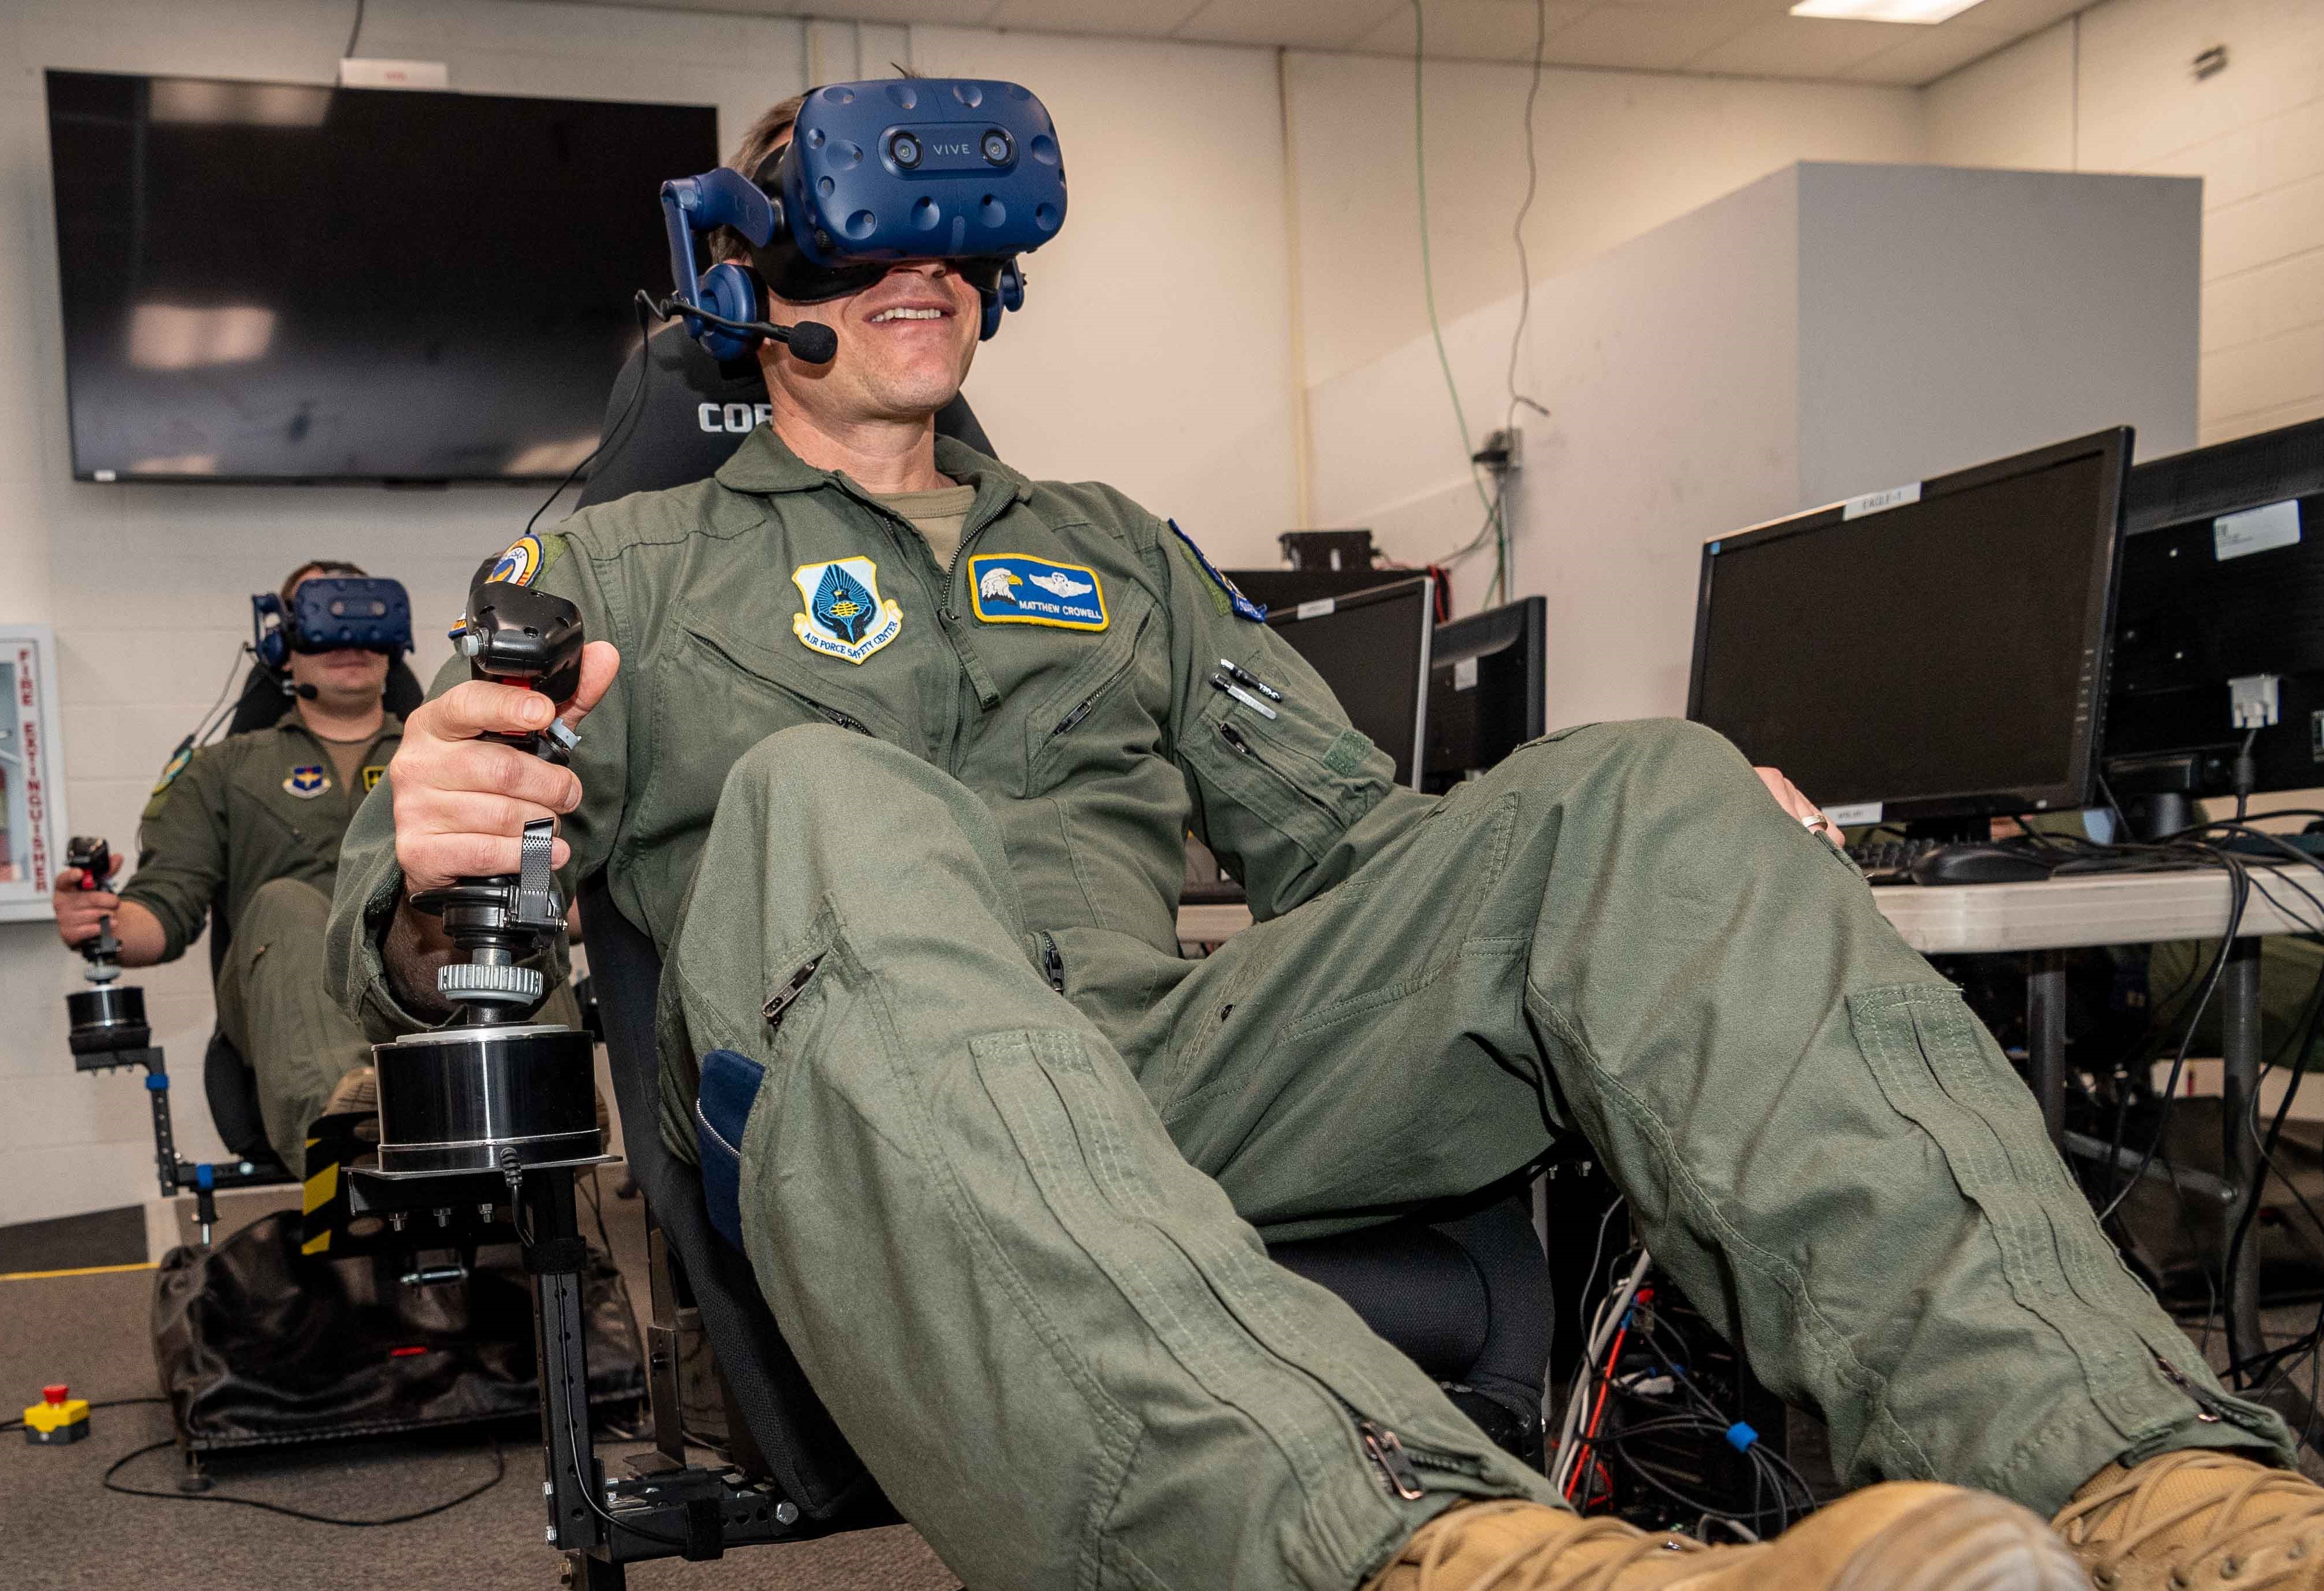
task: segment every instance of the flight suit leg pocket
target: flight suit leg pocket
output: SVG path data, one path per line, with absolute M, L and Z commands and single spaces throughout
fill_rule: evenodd
M 1074 1337 L 1102 1380 L 1133 1368 L 1148 1374 L 1158 1346 L 1203 1405 L 1232 1412 L 1240 1434 L 1323 1508 L 1342 1507 L 1349 1494 L 1383 1496 L 1361 1446 L 1366 1423 L 1395 1432 L 1405 1448 L 1425 1455 L 1431 1489 L 1483 1490 L 1497 1464 L 1487 1441 L 1456 1415 L 1422 1373 L 1380 1344 L 1342 1304 L 1270 1262 L 1254 1230 L 1235 1215 L 1223 1191 L 1178 1155 L 1128 1070 L 1093 1041 L 1068 1030 L 989 1034 L 973 1044 L 979 1078 L 1018 1149 L 1024 1177 L 1053 1226 L 1054 1259 L 1046 1242 L 1016 1248 L 1022 1263 L 1056 1263 L 1055 1291 L 1030 1278 L 1040 1297 L 1091 1297 L 1086 1269 L 1093 1263 L 1113 1285 L 1101 1295 L 1128 1302 L 1128 1318 L 1109 1307 Z M 1149 1419 L 1147 1442 L 1195 1462 L 1221 1428 L 1194 1405 L 1183 1425 Z M 1352 1536 L 1364 1523 L 1342 1518 Z
M 1868 1066 L 1888 1105 L 1933 1141 L 1960 1197 L 1974 1205 L 1995 1251 L 2009 1300 L 2046 1325 L 2079 1363 L 2089 1400 L 2127 1442 L 2148 1435 L 2155 1418 L 2156 1361 L 2168 1343 L 2139 1327 L 2147 1316 L 2158 1328 L 2168 1325 L 2104 1238 L 2048 1139 L 2033 1096 L 1951 985 L 1923 983 L 1888 985 L 1858 993 L 1847 1003 L 1851 1027 Z M 1975 1309 L 1978 1301 L 1963 1297 L 1952 1307 Z

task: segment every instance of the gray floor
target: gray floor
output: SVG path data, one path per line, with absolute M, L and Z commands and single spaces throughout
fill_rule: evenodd
M 154 1586 L 200 1586 L 223 1591 L 307 1585 L 338 1591 L 556 1587 L 560 1560 L 542 1542 L 539 1448 L 522 1433 L 505 1442 L 506 1478 L 477 1499 L 427 1521 L 374 1530 L 337 1529 L 229 1505 L 119 1496 L 102 1490 L 98 1477 L 115 1458 L 171 1434 L 158 1404 L 97 1410 L 89 1439 L 65 1448 L 32 1448 L 13 1433 L 0 1436 L 0 1559 L 11 1591 L 148 1591 Z M 93 1401 L 152 1394 L 156 1383 L 145 1320 L 153 1274 L 142 1271 L 0 1283 L 0 1401 L 10 1414 L 60 1379 Z M 469 1438 L 401 1439 L 215 1460 L 217 1491 L 346 1518 L 376 1517 L 456 1495 L 493 1474 L 492 1445 Z M 958 1584 L 912 1531 L 899 1527 L 788 1547 L 746 1550 L 715 1564 L 654 1563 L 632 1568 L 630 1583 L 642 1591 L 948 1591 Z M 610 1235 L 637 1298 L 645 1298 L 641 1207 L 609 1197 L 604 1202 Z M 136 1461 L 118 1478 L 128 1485 L 170 1488 L 175 1463 L 166 1449 Z M 2273 1341 L 2289 1340 L 2316 1324 L 2313 1304 L 2269 1310 L 2264 1325 Z M 228 1200 L 234 1226 L 282 1204 L 280 1195 Z M 610 1466 L 643 1444 L 604 1444 Z M 2301 1365 L 2294 1379 L 2313 1393 L 2314 1362 Z M 2216 1364 L 2224 1351 L 2215 1331 L 2204 1345 Z
M 443 1591 L 557 1586 L 561 1560 L 544 1544 L 538 1444 L 521 1435 L 505 1441 L 506 1478 L 477 1499 L 429 1520 L 382 1529 L 341 1529 L 219 1503 L 124 1497 L 100 1488 L 102 1471 L 123 1455 L 171 1435 L 166 1411 L 157 1403 L 96 1410 L 88 1439 L 66 1448 L 32 1447 L 13 1431 L 0 1436 L 0 1577 L 12 1591 L 143 1591 L 164 1586 L 217 1588 L 313 1586 L 327 1591 Z M 146 1320 L 153 1272 L 142 1271 L 0 1282 L 0 1402 L 8 1419 L 56 1380 L 93 1401 L 152 1394 L 157 1386 Z M 346 1518 L 379 1517 L 459 1494 L 493 1473 L 492 1445 L 470 1438 L 403 1439 L 220 1458 L 212 1463 L 217 1491 Z M 641 1591 L 947 1591 L 959 1584 L 913 1531 L 901 1527 L 787 1547 L 752 1549 L 712 1564 L 658 1563 L 633 1568 L 629 1583 Z M 604 1207 L 616 1253 L 642 1301 L 642 1223 L 638 1204 L 606 1198 Z M 167 1449 L 135 1461 L 117 1479 L 126 1485 L 170 1489 L 177 1473 Z M 236 1225 L 282 1203 L 279 1198 L 255 1195 L 226 1202 Z M 644 1444 L 604 1444 L 608 1464 Z

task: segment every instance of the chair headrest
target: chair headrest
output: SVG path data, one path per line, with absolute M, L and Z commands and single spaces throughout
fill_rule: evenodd
M 712 476 L 764 417 L 769 398 L 762 373 L 754 360 L 723 365 L 674 326 L 657 334 L 631 356 L 614 382 L 604 413 L 601 438 L 620 425 L 623 430 L 593 467 L 576 505 L 583 508 L 643 491 L 662 490 L 691 484 Z M 957 396 L 936 415 L 936 430 L 989 456 L 997 455 L 964 398 Z M 643 402 L 623 425 L 649 354 L 653 361 Z
M 282 689 L 284 676 L 254 662 L 244 680 L 235 708 L 226 733 L 232 735 L 275 726 L 289 710 L 292 698 Z M 424 690 L 405 659 L 399 657 L 391 662 L 383 698 L 387 711 L 405 719 L 424 701 Z

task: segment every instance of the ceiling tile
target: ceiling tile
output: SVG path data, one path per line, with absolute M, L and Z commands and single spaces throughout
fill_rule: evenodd
M 1754 18 L 1728 6 L 1662 6 L 1612 5 L 1600 6 L 1551 37 L 1546 58 L 1556 64 L 1674 71 L 1686 62 L 1754 26 Z
M 1286 45 L 1296 48 L 1348 48 L 1395 12 L 1408 10 L 1408 0 L 1211 0 L 1176 30 L 1176 36 L 1201 41 Z
M 2062 19 L 2088 6 L 2091 0 L 1979 0 L 1978 4 L 1941 25 L 1939 31 L 1955 26 L 1964 26 L 2021 37 Z
M 1426 0 L 1425 25 L 1425 52 L 1430 59 L 1530 61 L 1540 21 L 1535 0 Z M 1350 47 L 1375 53 L 1410 55 L 1414 41 L 1414 18 L 1408 3 Z M 1549 39 L 1586 14 L 1587 6 L 1552 0 L 1546 5 L 1546 25 Z
M 648 0 L 642 9 L 731 13 L 791 18 L 880 23 L 946 23 L 970 26 L 982 21 L 999 0 L 844 0 L 844 16 L 829 14 L 841 7 L 814 0 Z M 639 0 L 586 0 L 586 3 L 636 6 Z
M 1199 9 L 1205 0 L 1004 0 L 981 20 L 989 26 L 1077 33 L 1128 34 L 1154 38 L 1166 36 Z
M 1922 86 L 2010 44 L 2015 36 L 2006 32 L 1966 27 L 1950 22 L 1940 26 L 1913 28 L 1914 37 L 1905 39 L 1844 72 L 1847 80 L 1914 87 Z
M 1736 19 L 1739 29 L 1742 23 L 1766 17 L 1785 14 L 1794 0 L 1597 0 L 1598 5 L 1624 8 L 1668 11 L 1690 11 L 1717 14 Z
M 1801 79 L 1833 79 L 1902 42 L 1898 34 L 1913 25 L 1794 17 L 1788 14 L 1762 20 L 1735 38 L 1710 49 L 1685 64 L 1689 72 Z

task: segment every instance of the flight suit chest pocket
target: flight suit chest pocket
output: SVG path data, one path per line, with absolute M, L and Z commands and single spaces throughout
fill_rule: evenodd
M 287 856 L 309 846 L 309 825 L 291 808 L 293 798 L 280 791 L 252 788 L 237 783 L 228 788 L 226 798 L 229 841 L 243 855 Z M 334 791 L 318 800 L 327 800 L 337 793 Z
M 1152 641 L 1154 609 L 1118 612 L 1107 633 L 1090 646 L 1088 655 L 1053 689 L 1035 698 L 1023 720 L 1024 795 L 1036 798 L 1073 779 L 1118 771 L 1143 756 L 1158 753 L 1162 737 L 1159 717 L 1146 698 L 1167 697 L 1167 664 Z M 1141 688 L 1141 675 L 1156 676 Z
M 902 745 L 897 718 L 876 697 L 836 678 L 831 669 L 814 670 L 705 618 L 687 619 L 683 665 L 670 672 L 661 697 L 665 726 L 692 726 L 717 740 L 734 742 L 734 756 L 775 731 L 800 724 L 825 722 Z

